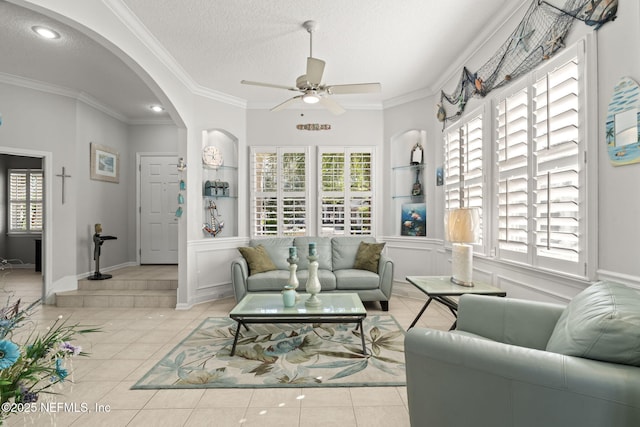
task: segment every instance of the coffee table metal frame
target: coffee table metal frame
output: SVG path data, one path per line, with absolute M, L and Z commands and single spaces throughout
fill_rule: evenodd
M 450 276 L 407 276 L 406 280 L 428 296 L 428 299 L 408 329 L 413 328 L 419 319 L 430 304 L 432 300 L 439 302 L 448 308 L 454 316 L 457 319 L 458 303 L 450 297 L 460 296 L 466 294 L 470 294 L 496 296 L 502 297 L 506 296 L 506 292 L 501 289 L 479 281 L 474 281 L 474 286 L 470 287 L 456 284 L 450 281 Z M 457 324 L 457 320 L 451 326 L 450 330 L 456 329 Z
M 241 327 L 249 330 L 248 324 L 316 323 L 355 323 L 360 331 L 363 355 L 367 354 L 362 323 L 367 313 L 357 293 L 335 293 L 320 295 L 321 305 L 317 307 L 308 307 L 304 305 L 309 294 L 299 294 L 299 298 L 295 306 L 290 308 L 284 307 L 282 295 L 273 293 L 252 293 L 246 295 L 232 310 L 229 314 L 230 318 L 238 322 L 233 344 L 230 355 L 234 356 L 240 333 Z

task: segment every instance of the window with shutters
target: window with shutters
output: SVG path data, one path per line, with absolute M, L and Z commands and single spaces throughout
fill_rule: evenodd
M 574 274 L 586 274 L 579 266 L 584 263 L 585 234 L 586 166 L 582 159 L 586 148 L 579 128 L 585 126 L 581 86 L 582 66 L 576 56 L 557 60 L 541 70 L 534 73 L 526 86 L 499 100 L 496 105 L 496 141 L 498 232 L 497 239 L 497 256 L 502 259 L 526 263 L 538 267 Z
M 355 147 L 351 148 L 335 147 L 321 147 L 319 151 L 318 177 L 320 190 L 319 199 L 320 206 L 319 213 L 320 235 L 373 235 L 373 169 L 373 147 Z
M 308 186 L 308 149 L 303 147 L 252 147 L 251 152 L 251 236 L 296 236 L 308 234 L 308 214 L 307 210 L 309 197 Z
M 41 233 L 43 224 L 43 174 L 42 170 L 36 169 L 8 169 L 8 184 L 9 204 L 8 202 L 9 233 Z
M 444 168 L 445 182 L 445 210 L 453 209 L 461 207 L 473 207 L 478 209 L 480 218 L 480 235 L 477 245 L 482 248 L 483 243 L 483 202 L 485 189 L 483 183 L 483 114 L 481 113 L 457 123 L 445 130 L 445 163 Z

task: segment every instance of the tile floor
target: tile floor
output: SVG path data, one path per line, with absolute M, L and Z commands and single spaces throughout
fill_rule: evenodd
M 406 387 L 291 389 L 129 390 L 132 385 L 206 317 L 226 316 L 235 304 L 233 298 L 199 305 L 181 312 L 171 309 L 144 309 L 59 308 L 54 306 L 41 306 L 33 317 L 39 327 L 45 327 L 61 315 L 73 322 L 101 326 L 104 332 L 88 335 L 82 339 L 83 350 L 92 353 L 88 358 L 76 358 L 73 363 L 73 382 L 61 390 L 62 394 L 47 398 L 52 402 L 48 413 L 18 414 L 8 419 L 8 426 L 37 425 L 75 426 L 267 426 L 297 426 L 304 427 L 339 425 L 343 427 L 409 426 Z M 4 277 L 0 292 L 12 293 L 26 303 L 40 297 L 41 275 L 32 271 L 15 269 Z M 390 313 L 406 330 L 425 301 L 394 296 L 390 303 Z M 422 317 L 418 325 L 447 330 L 453 320 L 452 315 L 433 303 Z M 381 312 L 377 304 L 366 304 L 371 313 Z M 83 404 L 90 411 L 84 412 Z

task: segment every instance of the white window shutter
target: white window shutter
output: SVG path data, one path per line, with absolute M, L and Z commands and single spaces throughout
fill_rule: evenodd
M 534 212 L 537 256 L 574 262 L 578 262 L 580 251 L 580 223 L 581 219 L 580 175 L 582 171 L 580 159 L 579 134 L 580 107 L 578 77 L 578 63 L 574 60 L 550 72 L 535 83 L 534 111 L 535 189 Z

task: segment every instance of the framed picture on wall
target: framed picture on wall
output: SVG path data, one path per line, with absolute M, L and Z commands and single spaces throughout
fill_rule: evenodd
M 119 183 L 119 153 L 109 147 L 93 143 L 90 143 L 90 163 L 90 179 L 97 180 Z
M 426 203 L 407 203 L 402 204 L 401 225 L 401 236 L 426 236 Z

